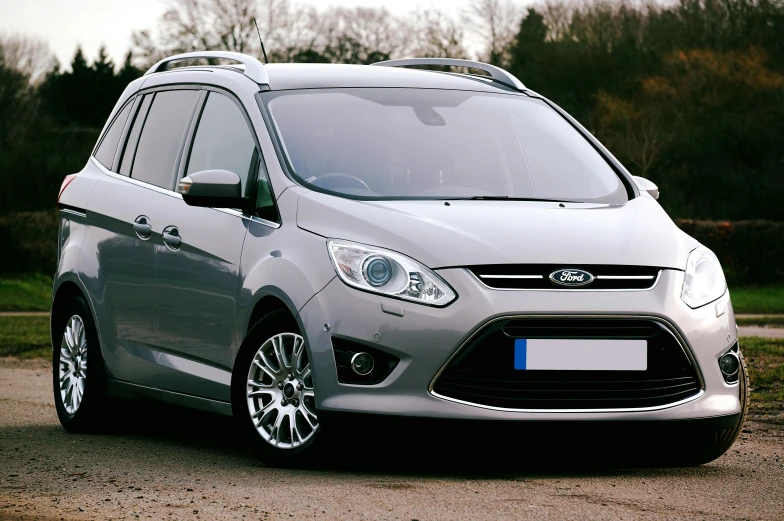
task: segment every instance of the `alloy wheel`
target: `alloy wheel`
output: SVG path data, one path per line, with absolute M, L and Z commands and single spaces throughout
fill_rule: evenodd
M 60 348 L 59 366 L 60 397 L 67 414 L 73 414 L 78 410 L 83 398 L 85 389 L 87 365 L 87 348 L 86 331 L 84 323 L 80 316 L 74 314 L 66 324 Z
M 283 449 L 292 449 L 300 446 L 311 438 L 318 429 L 319 425 L 316 413 L 312 376 L 303 337 L 294 333 L 280 333 L 265 341 L 253 357 L 248 375 L 246 394 L 248 409 L 255 428 L 264 440 L 272 446 Z

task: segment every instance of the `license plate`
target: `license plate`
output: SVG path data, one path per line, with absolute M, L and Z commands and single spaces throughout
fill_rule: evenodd
M 617 371 L 645 371 L 647 367 L 647 340 L 559 339 L 515 339 L 514 350 L 514 369 L 519 370 Z

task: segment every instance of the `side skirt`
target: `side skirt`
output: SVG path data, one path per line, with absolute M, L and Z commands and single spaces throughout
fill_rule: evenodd
M 109 379 L 107 383 L 109 396 L 126 399 L 135 399 L 144 398 L 156 400 L 176 405 L 224 415 L 228 416 L 232 416 L 232 408 L 230 403 L 151 387 L 131 383 L 113 379 Z

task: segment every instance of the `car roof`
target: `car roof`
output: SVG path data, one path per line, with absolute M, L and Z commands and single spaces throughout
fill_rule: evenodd
M 348 88 L 355 87 L 422 88 L 518 93 L 520 92 L 500 83 L 492 81 L 489 77 L 440 72 L 428 70 L 393 67 L 335 64 L 274 64 L 264 65 L 269 77 L 269 90 L 329 88 Z

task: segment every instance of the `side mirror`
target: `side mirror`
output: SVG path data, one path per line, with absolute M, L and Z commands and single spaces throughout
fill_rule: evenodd
M 236 208 L 246 210 L 248 199 L 242 196 L 241 179 L 236 173 L 225 170 L 206 170 L 191 174 L 181 179 L 177 187 L 177 192 L 181 194 L 185 203 L 192 206 L 222 208 Z
M 645 178 L 637 176 L 632 176 L 635 183 L 639 189 L 646 192 L 650 195 L 655 199 L 659 199 L 659 190 L 656 184 Z

